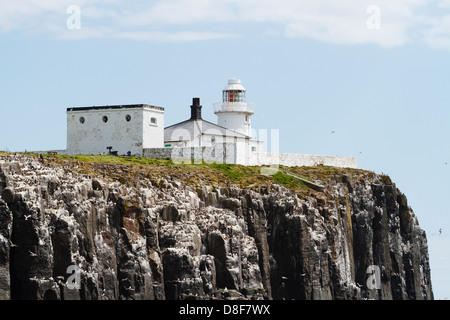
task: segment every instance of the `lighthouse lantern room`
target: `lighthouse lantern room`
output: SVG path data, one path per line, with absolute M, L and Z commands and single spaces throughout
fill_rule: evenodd
M 254 114 L 254 104 L 248 103 L 246 101 L 246 90 L 242 85 L 240 79 L 228 79 L 228 85 L 223 90 L 223 98 L 222 103 L 216 103 L 214 106 L 214 111 L 218 118 L 218 125 L 231 129 L 251 137 L 251 123 L 250 116 Z

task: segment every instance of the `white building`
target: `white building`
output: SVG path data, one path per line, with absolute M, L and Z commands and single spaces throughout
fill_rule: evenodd
M 287 154 L 276 152 L 263 152 L 263 142 L 252 138 L 253 129 L 251 123 L 251 117 L 255 111 L 255 105 L 246 102 L 246 90 L 239 79 L 230 79 L 227 86 L 222 90 L 222 102 L 214 104 L 214 112 L 217 116 L 217 125 L 202 118 L 202 108 L 199 98 L 193 98 L 193 102 L 190 108 L 190 118 L 185 121 L 164 128 L 164 108 L 143 104 L 131 105 L 67 108 L 67 150 L 61 153 L 72 154 L 104 154 L 108 153 L 122 155 L 128 154 L 154 158 L 170 158 L 174 160 L 198 163 L 202 161 L 209 162 L 249 165 L 270 165 L 301 166 L 324 165 L 356 168 L 356 158 L 350 157 L 326 156 L 295 154 Z
M 156 148 L 164 146 L 164 108 L 142 104 L 137 105 L 124 105 L 110 106 L 67 108 L 67 148 L 66 153 L 71 154 L 104 154 L 109 153 L 123 155 L 130 153 L 134 155 L 142 155 L 144 148 Z
M 238 79 L 230 79 L 227 86 L 223 89 L 223 100 L 220 104 L 215 104 L 215 113 L 218 117 L 218 125 L 202 119 L 202 108 L 199 98 L 193 98 L 193 103 L 191 106 L 191 117 L 187 120 L 165 128 L 164 135 L 165 147 L 170 148 L 177 148 L 177 150 L 171 150 L 172 157 L 191 157 L 191 150 L 185 149 L 180 151 L 179 148 L 204 148 L 194 152 L 196 157 L 201 153 L 201 159 L 208 161 L 231 161 L 233 163 L 246 164 L 250 163 L 257 153 L 261 151 L 263 142 L 252 139 L 252 131 L 250 118 L 253 113 L 254 106 L 250 109 L 245 100 L 245 90 Z M 158 155 L 159 150 L 153 150 L 156 154 L 149 150 L 146 154 L 149 157 Z M 229 154 L 222 154 L 225 152 Z

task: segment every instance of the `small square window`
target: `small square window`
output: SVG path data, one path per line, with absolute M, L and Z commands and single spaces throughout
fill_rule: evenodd
M 157 118 L 153 117 L 150 119 L 150 123 L 153 124 L 155 124 L 156 126 L 157 122 Z
M 256 152 L 256 147 L 253 147 L 251 148 L 252 152 Z

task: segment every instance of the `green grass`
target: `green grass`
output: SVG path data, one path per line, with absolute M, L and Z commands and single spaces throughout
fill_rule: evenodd
M 200 164 L 175 164 L 171 159 L 157 159 L 128 156 L 96 155 L 43 155 L 44 163 L 51 165 L 58 165 L 69 166 L 80 173 L 113 181 L 118 181 L 123 184 L 139 187 L 146 179 L 157 185 L 159 179 L 177 180 L 194 187 L 209 185 L 218 187 L 225 186 L 234 186 L 239 188 L 257 190 L 270 190 L 273 183 L 282 185 L 301 196 L 306 196 L 316 192 L 300 180 L 285 173 L 287 172 L 308 181 L 317 182 L 322 185 L 326 186 L 330 180 L 341 181 L 344 175 L 349 176 L 355 181 L 363 179 L 372 178 L 376 176 L 373 172 L 356 169 L 348 169 L 324 166 L 304 167 L 288 167 L 280 166 L 275 174 L 268 175 L 260 174 L 263 167 L 255 166 L 248 166 L 229 164 L 209 164 L 204 162 Z M 389 177 L 381 176 L 386 185 L 392 183 Z M 39 154 L 33 157 L 40 158 Z
M 382 174 L 380 176 L 382 180 L 385 185 L 392 185 L 392 181 L 390 177 L 388 175 Z
M 165 166 L 174 165 L 171 159 L 156 159 L 139 157 L 129 156 L 123 156 L 101 155 L 43 155 L 49 157 L 54 157 L 60 159 L 66 159 L 77 160 L 85 162 L 103 163 L 114 164 L 130 164 L 153 165 L 163 165 Z

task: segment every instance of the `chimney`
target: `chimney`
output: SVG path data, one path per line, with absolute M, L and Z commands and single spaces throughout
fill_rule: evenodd
M 201 109 L 202 107 L 200 104 L 200 98 L 193 98 L 193 103 L 190 108 L 191 108 L 191 120 L 202 119 L 201 113 Z

